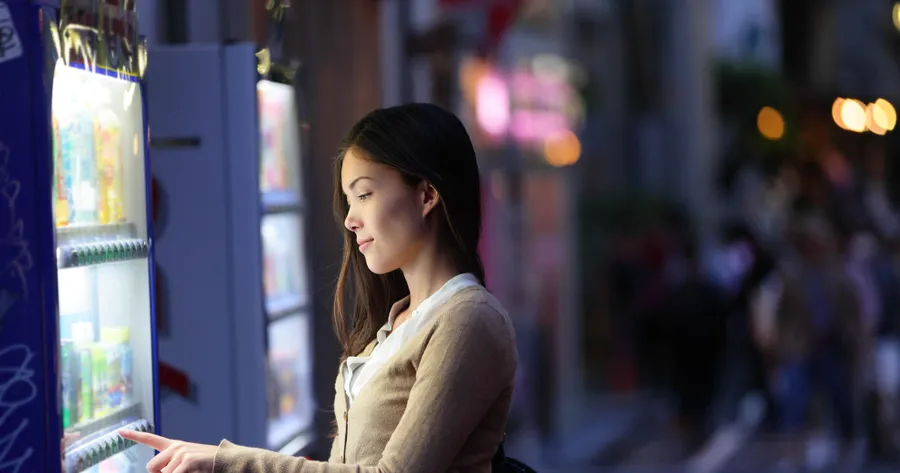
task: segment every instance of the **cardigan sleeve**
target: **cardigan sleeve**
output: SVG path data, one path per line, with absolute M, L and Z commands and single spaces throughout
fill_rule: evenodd
M 328 461 L 333 462 L 339 461 L 341 453 L 341 449 L 342 427 L 335 417 L 333 420 L 332 444 Z M 335 384 L 335 396 L 333 405 L 335 413 L 343 411 L 345 402 L 345 394 L 342 381 L 343 380 L 342 371 L 344 367 L 344 363 L 340 363 L 336 377 Z
M 329 462 L 337 462 L 339 459 L 341 454 L 340 435 L 334 434 L 332 440 L 332 444 L 329 457 Z
M 237 446 L 225 441 L 219 445 L 213 473 L 438 473 L 447 471 L 466 441 L 504 390 L 508 388 L 514 375 L 517 362 L 514 337 L 508 319 L 488 305 L 467 302 L 438 321 L 423 351 L 405 412 L 387 444 L 377 466 L 348 465 L 313 461 L 301 458 L 283 456 L 273 452 Z

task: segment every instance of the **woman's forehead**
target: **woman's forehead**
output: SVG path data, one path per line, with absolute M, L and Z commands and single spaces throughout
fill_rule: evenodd
M 387 166 L 378 163 L 366 158 L 363 154 L 349 150 L 344 157 L 341 168 L 341 185 L 344 192 L 352 191 L 354 187 L 364 182 L 370 182 L 384 180 L 391 169 Z
M 342 161 L 341 170 L 341 179 L 344 186 L 348 185 L 350 181 L 359 175 L 371 173 L 376 166 L 369 160 L 362 157 L 363 156 L 351 149 L 347 151 Z

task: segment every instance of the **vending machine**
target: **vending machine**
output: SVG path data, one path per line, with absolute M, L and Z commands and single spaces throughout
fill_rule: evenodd
M 314 438 L 312 431 L 315 408 L 312 386 L 311 316 L 305 240 L 302 157 L 295 87 L 263 78 L 255 46 L 250 44 L 161 46 L 151 50 L 155 65 L 148 72 L 148 86 L 153 98 L 149 111 L 152 123 L 153 176 L 160 205 L 156 235 L 162 328 L 159 342 L 161 361 L 180 374 L 168 382 L 162 378 L 162 434 L 195 442 L 216 443 L 224 437 L 242 444 L 266 448 L 291 455 L 302 454 Z
M 133 1 L 63 1 L 61 7 L 35 1 L 15 0 L 0 2 L 0 246 L 0 470 L 14 472 L 126 472 L 142 470 L 155 451 L 129 442 L 117 434 L 120 428 L 155 432 L 157 422 L 156 359 L 152 261 L 154 251 L 148 216 L 148 174 L 143 76 L 147 53 L 139 39 Z
M 297 98 L 294 86 L 269 80 L 260 80 L 257 85 L 260 139 L 260 184 L 263 285 L 267 349 L 267 443 L 270 448 L 296 449 L 312 439 L 312 435 L 296 436 L 311 426 L 313 419 L 311 322 L 308 271 L 306 255 L 301 159 L 302 155 L 298 131 L 299 120 L 296 111 Z

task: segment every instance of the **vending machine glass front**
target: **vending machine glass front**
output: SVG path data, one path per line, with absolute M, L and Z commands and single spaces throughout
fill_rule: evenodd
M 137 465 L 143 466 L 153 455 L 151 448 L 130 444 L 116 433 L 121 428 L 152 431 L 154 400 L 149 254 L 142 98 L 137 78 L 128 75 L 73 67 L 59 62 L 55 69 L 52 94 L 53 159 L 53 211 L 56 224 L 60 339 L 61 417 L 66 438 L 65 457 L 68 471 L 129 471 Z
M 314 407 L 311 384 L 312 370 L 308 277 L 304 238 L 305 211 L 303 204 L 301 180 L 301 151 L 295 102 L 295 89 L 289 85 L 262 80 L 258 85 L 260 136 L 260 189 L 263 214 L 261 224 L 263 264 L 263 289 L 266 301 L 268 358 L 267 363 L 268 424 L 267 447 L 290 454 L 298 453 L 292 445 L 300 443 L 313 420 Z

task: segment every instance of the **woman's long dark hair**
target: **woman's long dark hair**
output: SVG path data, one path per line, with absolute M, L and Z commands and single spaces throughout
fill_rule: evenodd
M 343 348 L 343 357 L 359 354 L 376 335 L 379 328 L 385 324 L 392 304 L 410 293 L 400 269 L 379 276 L 368 269 L 364 257 L 355 247 L 355 234 L 343 227 L 349 206 L 342 190 L 341 170 L 344 157 L 349 149 L 359 150 L 358 157 L 395 168 L 409 185 L 416 185 L 423 181 L 429 182 L 437 191 L 440 197 L 439 206 L 428 217 L 438 219 L 439 247 L 451 256 L 457 270 L 472 273 L 484 284 L 484 272 L 478 249 L 481 227 L 481 185 L 474 147 L 461 121 L 450 112 L 432 104 L 408 104 L 373 111 L 356 123 L 342 141 L 334 167 L 334 215 L 344 235 L 343 259 L 334 297 L 333 320 L 335 332 Z

